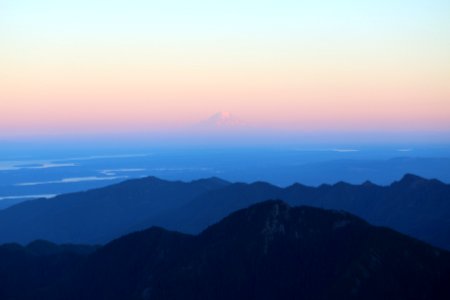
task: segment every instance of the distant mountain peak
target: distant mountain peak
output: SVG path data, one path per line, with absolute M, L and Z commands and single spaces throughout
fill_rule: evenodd
M 199 124 L 201 128 L 210 129 L 230 129 L 244 127 L 248 124 L 237 117 L 233 114 L 227 111 L 222 111 L 214 114 L 207 119 L 203 121 Z
M 340 181 L 336 182 L 333 186 L 335 188 L 345 189 L 348 188 L 355 186 L 354 185 L 344 181 Z
M 427 180 L 419 176 L 412 174 L 408 173 L 404 175 L 401 180 L 396 183 L 406 186 L 410 186 L 415 185 L 419 183 L 427 181 Z
M 191 183 L 196 183 L 211 184 L 215 184 L 219 186 L 226 186 L 231 184 L 231 182 L 229 182 L 218 177 L 213 176 L 213 177 L 206 178 L 202 179 L 199 179 L 191 181 Z
M 367 187 L 371 187 L 376 186 L 374 183 L 369 180 L 366 180 L 363 184 L 362 182 L 362 186 Z

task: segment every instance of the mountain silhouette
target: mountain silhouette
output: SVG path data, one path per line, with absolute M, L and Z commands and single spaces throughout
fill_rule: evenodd
M 149 219 L 133 229 L 141 229 L 153 225 L 157 225 L 174 230 L 190 233 L 197 233 L 234 211 L 243 207 L 269 199 L 281 199 L 292 205 L 306 205 L 330 209 L 344 210 L 356 215 L 376 225 L 391 227 L 401 232 L 446 249 L 450 249 L 450 186 L 437 180 L 429 180 L 407 173 L 402 179 L 388 186 L 379 186 L 369 182 L 358 185 L 354 185 L 341 182 L 331 185 L 322 185 L 318 187 L 312 187 L 296 184 L 283 188 L 262 182 L 250 184 L 238 183 L 229 185 L 219 190 L 208 192 L 194 199 L 181 208 L 170 211 Z
M 207 119 L 197 124 L 197 129 L 210 130 L 230 130 L 248 127 L 248 124 L 240 119 L 230 112 L 222 111 L 223 112 L 218 112 L 214 114 Z
M 332 209 L 345 210 L 362 218 L 375 225 L 386 226 L 445 249 L 450 249 L 450 186 L 437 180 L 430 180 L 408 174 L 400 180 L 388 186 L 380 186 L 367 182 L 360 185 L 353 185 L 342 182 L 332 185 L 322 185 L 318 187 L 312 187 L 296 184 L 282 188 L 264 182 L 248 183 L 230 183 L 217 178 L 213 178 L 189 182 L 171 182 L 152 177 L 124 182 L 120 184 L 96 190 L 59 196 L 53 199 L 34 200 L 0 211 L 0 243 L 15 242 L 25 244 L 37 239 L 43 239 L 58 243 L 105 243 L 124 234 L 154 226 L 158 226 L 186 233 L 197 234 L 234 211 L 268 199 L 280 199 L 292 205 L 304 205 Z
M 187 182 L 162 180 L 154 177 L 131 180 L 103 188 L 88 191 L 62 195 L 49 199 L 43 199 L 31 200 L 0 211 L 0 243 L 13 242 L 28 243 L 37 239 L 42 239 L 60 243 L 103 243 L 121 235 L 134 224 L 141 222 L 156 214 L 172 208 L 182 206 L 194 198 L 210 190 L 224 187 L 230 183 L 217 178 L 212 178 Z
M 50 255 L 31 254 L 19 246 L 12 248 L 0 247 L 0 281 L 0 299 L 9 299 L 185 299 L 351 299 L 450 299 L 450 254 L 386 228 L 375 227 L 348 213 L 309 207 L 292 207 L 281 201 L 267 201 L 236 212 L 196 236 L 183 234 L 156 227 L 130 234 L 113 241 L 91 254 L 61 253 Z

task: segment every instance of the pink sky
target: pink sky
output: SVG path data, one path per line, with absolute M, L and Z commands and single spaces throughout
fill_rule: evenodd
M 450 131 L 450 24 L 447 13 L 448 1 L 405 1 L 353 2 L 337 4 L 333 1 L 305 4 L 281 0 L 255 5 L 255 1 L 231 1 L 225 5 L 193 0 L 188 8 L 180 1 L 177 9 L 161 4 L 151 7 L 144 1 L 92 3 L 84 0 L 62 3 L 46 0 L 37 5 L 27 0 L 8 0 L 0 10 L 1 27 L 0 38 L 0 136 L 29 135 L 74 132 L 80 133 L 182 129 L 204 120 L 217 111 L 230 111 L 256 128 L 268 128 L 292 131 Z M 92 5 L 99 5 L 96 10 L 86 10 Z

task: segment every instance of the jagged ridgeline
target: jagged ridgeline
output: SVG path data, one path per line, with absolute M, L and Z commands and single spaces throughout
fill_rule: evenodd
M 23 247 L 16 245 L 0 246 L 0 299 L 244 299 L 450 299 L 450 254 L 386 228 L 375 227 L 348 213 L 309 207 L 291 207 L 282 201 L 267 201 L 236 212 L 196 236 L 178 233 L 155 227 L 122 237 L 96 250 L 72 245 L 60 246 L 38 243 Z
M 445 249 L 450 249 L 450 186 L 439 181 L 426 179 L 411 175 L 406 175 L 400 180 L 388 186 L 380 186 L 367 182 L 361 185 L 352 185 L 341 182 L 334 185 L 322 185 L 318 187 L 309 187 L 297 183 L 284 189 L 261 181 L 252 184 L 232 183 L 216 178 L 211 178 L 189 182 L 167 181 L 152 177 L 126 181 L 122 183 L 95 190 L 58 196 L 52 199 L 32 200 L 0 211 L 0 243 L 17 242 L 25 244 L 38 239 L 43 239 L 58 243 L 103 244 L 125 234 L 153 226 L 158 226 L 186 233 L 197 234 L 234 211 L 268 199 L 280 199 L 292 205 L 301 205 L 344 210 L 363 218 L 372 224 L 386 226 Z

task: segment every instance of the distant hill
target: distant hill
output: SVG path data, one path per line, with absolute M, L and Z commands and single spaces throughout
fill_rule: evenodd
M 92 244 L 103 243 L 119 236 L 128 228 L 134 224 L 142 222 L 152 216 L 173 208 L 182 206 L 198 196 L 208 191 L 225 187 L 229 183 L 217 178 L 213 178 L 189 182 L 171 181 L 166 181 L 153 177 L 149 177 L 141 179 L 135 179 L 103 188 L 82 192 L 63 195 L 48 199 L 31 200 L 0 211 L 0 243 L 14 242 L 27 243 L 37 239 L 42 239 L 60 243 L 88 243 Z
M 251 148 L 235 150 L 231 149 L 213 150 L 184 149 L 167 151 L 158 151 L 154 155 L 118 159 L 113 157 L 88 160 L 78 160 L 69 161 L 75 166 L 31 169 L 22 169 L 19 163 L 16 170 L 4 170 L 0 165 L 0 209 L 34 198 L 46 197 L 94 189 L 118 183 L 127 179 L 140 178 L 149 174 L 168 180 L 181 180 L 188 181 L 220 175 L 225 179 L 232 182 L 251 182 L 262 180 L 280 186 L 287 186 L 297 182 L 307 185 L 316 186 L 324 183 L 333 184 L 340 181 L 361 185 L 366 179 L 381 185 L 387 185 L 400 178 L 407 173 L 419 175 L 425 178 L 435 178 L 450 184 L 450 158 L 445 158 L 445 149 L 441 150 L 444 157 L 425 157 L 428 152 L 397 152 L 403 155 L 414 155 L 414 157 L 387 158 L 397 153 L 385 150 L 380 158 L 376 151 L 368 149 L 354 152 L 350 149 L 322 149 L 306 151 L 280 147 L 280 149 L 258 149 Z M 212 130 L 206 132 L 206 141 L 219 136 Z M 55 160 L 46 165 L 64 165 L 64 161 Z M 226 129 L 221 135 L 221 143 L 227 143 Z M 238 130 L 241 135 L 243 131 L 240 126 Z M 241 140 L 248 140 L 244 136 Z
M 341 182 L 334 185 L 322 185 L 318 187 L 309 187 L 297 183 L 284 189 L 261 181 L 251 184 L 231 183 L 215 178 L 189 182 L 169 182 L 152 177 L 124 182 L 120 184 L 92 191 L 64 195 L 51 199 L 34 200 L 0 211 L 0 243 L 11 242 L 28 243 L 36 239 L 44 239 L 59 243 L 104 243 L 124 234 L 153 226 L 158 226 L 187 233 L 197 233 L 234 211 L 268 199 L 281 199 L 292 205 L 304 205 L 348 211 L 376 225 L 387 226 L 440 247 L 450 249 L 450 185 L 408 174 L 400 180 L 388 186 L 380 186 L 367 182 L 361 185 L 353 185 Z
M 17 198 L 12 199 L 6 199 L 0 200 L 0 210 L 13 206 L 26 201 L 31 200 L 28 198 Z
M 91 254 L 61 253 L 46 255 L 32 254 L 21 247 L 11 248 L 0 247 L 0 298 L 25 300 L 80 299 L 197 299 L 263 299 L 365 299 L 450 299 L 450 253 L 439 250 L 389 229 L 372 226 L 362 220 L 347 213 L 308 207 L 291 207 L 280 201 L 267 201 L 236 212 L 196 236 L 167 231 L 156 227 L 122 237 L 110 243 Z

